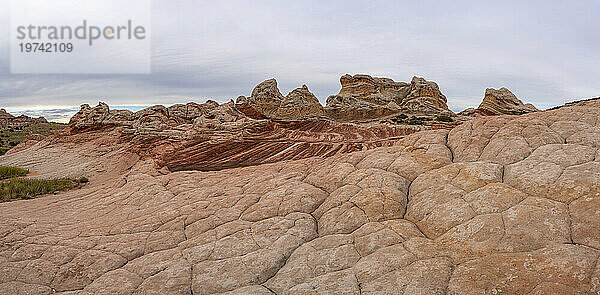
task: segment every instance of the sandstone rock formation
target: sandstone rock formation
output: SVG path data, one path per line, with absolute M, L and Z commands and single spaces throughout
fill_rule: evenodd
M 169 171 L 165 163 L 152 157 L 157 143 L 142 133 L 122 133 L 133 124 L 71 130 L 47 138 L 30 147 L 0 158 L 0 165 L 19 165 L 43 177 L 87 175 L 91 182 L 80 189 L 49 196 L 0 204 L 0 293 L 9 294 L 459 294 L 598 294 L 600 290 L 600 120 L 600 101 L 590 101 L 578 105 L 517 116 L 478 117 L 453 129 L 416 132 L 396 141 L 392 145 L 324 158 L 316 157 L 214 171 Z M 154 116 L 168 125 L 180 118 L 192 119 L 181 105 L 171 111 L 158 108 L 144 111 L 133 121 Z M 230 122 L 229 104 L 221 111 L 193 119 L 202 127 L 214 120 Z M 196 122 L 163 129 L 186 133 Z M 223 158 L 236 155 L 216 152 L 215 156 Z M 330 139 L 330 133 L 322 133 L 322 143 Z M 167 153 L 180 151 L 162 147 Z
M 9 119 L 14 117 L 14 116 L 10 114 L 4 109 L 0 109 L 0 119 L 3 120 Z
M 461 115 L 467 116 L 482 115 L 499 115 L 503 114 L 514 115 L 519 115 L 539 111 L 536 107 L 529 103 L 525 104 L 514 95 L 511 91 L 506 88 L 501 88 L 497 90 L 489 87 L 485 92 L 484 99 L 477 109 L 470 108 L 458 114 Z
M 401 112 L 409 114 L 424 115 L 453 115 L 446 105 L 447 101 L 446 97 L 441 93 L 437 84 L 418 77 L 413 77 L 411 83 L 396 82 L 388 78 L 378 78 L 367 75 L 345 75 L 340 78 L 342 88 L 338 94 L 331 96 L 327 99 L 326 112 L 332 118 L 342 121 L 362 120 L 376 118 Z
M 236 101 L 241 107 L 263 115 L 268 118 L 289 120 L 319 117 L 324 117 L 342 122 L 372 120 L 395 114 L 402 113 L 413 115 L 424 115 L 435 116 L 439 115 L 454 116 L 446 104 L 446 97 L 441 93 L 437 84 L 418 77 L 413 77 L 411 83 L 396 82 L 388 78 L 376 78 L 366 75 L 345 75 L 340 78 L 342 88 L 338 94 L 330 96 L 327 100 L 326 107 L 322 107 L 319 101 L 308 89 L 305 85 L 292 91 L 285 97 L 280 93 L 275 79 L 266 80 L 255 87 L 250 97 L 240 96 Z
M 311 93 L 306 85 L 295 89 L 291 92 L 282 100 L 276 113 L 275 117 L 279 118 L 296 119 L 311 117 L 318 117 L 324 114 L 323 108 L 317 98 Z
M 129 111 L 111 110 L 104 102 L 93 108 L 83 104 L 80 111 L 70 120 L 71 132 L 80 132 L 92 129 L 118 128 L 123 135 L 141 144 L 136 148 L 147 154 L 172 171 L 185 170 L 216 170 L 318 156 L 328 157 L 340 153 L 346 153 L 391 145 L 400 137 L 422 130 L 437 127 L 399 125 L 360 125 L 337 123 L 329 120 L 315 119 L 285 121 L 268 119 L 251 107 L 231 102 L 220 105 L 212 100 L 202 104 L 193 103 L 174 105 L 168 108 L 161 106 L 153 106 L 134 113 Z M 300 88 L 291 92 L 288 96 L 298 98 L 311 93 L 305 88 Z M 254 119 L 246 113 L 259 118 Z
M 549 109 L 551 110 L 560 109 L 558 108 L 573 106 L 580 106 L 588 104 L 589 102 L 596 101 L 600 100 L 600 97 L 595 97 L 597 98 L 591 98 L 585 99 L 569 102 L 561 106 L 557 106 Z
M 306 85 L 296 89 L 291 92 L 285 97 L 280 93 L 275 79 L 269 79 L 256 86 L 252 92 L 251 97 L 240 96 L 235 103 L 243 105 L 247 108 L 255 108 L 265 117 L 277 119 L 303 119 L 323 116 L 323 108 L 316 97 L 311 93 Z
M 24 115 L 16 116 L 16 117 L 10 114 L 4 109 L 0 109 L 0 129 L 11 128 L 22 128 L 37 123 L 47 123 L 46 119 L 42 117 L 36 118 L 32 118 L 28 116 Z
M 221 123 L 227 124 L 232 122 L 235 123 L 238 119 L 243 120 L 247 118 L 235 108 L 233 102 L 226 103 L 220 106 L 216 101 L 209 100 L 203 104 L 199 104 L 192 102 L 185 104 L 176 104 L 167 108 L 161 105 L 152 106 L 138 111 L 134 113 L 128 110 L 111 110 L 107 104 L 100 102 L 97 106 L 92 108 L 86 104 L 82 105 L 80 111 L 71 118 L 69 125 L 75 130 L 85 130 L 91 128 L 115 127 L 116 126 L 126 127 L 123 132 L 138 135 L 162 137 L 173 135 L 173 129 L 178 126 L 186 127 L 210 125 L 212 129 L 223 127 Z

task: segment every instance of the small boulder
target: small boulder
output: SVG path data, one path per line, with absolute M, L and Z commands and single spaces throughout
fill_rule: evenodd
M 527 113 L 540 111 L 536 107 L 531 104 L 525 104 L 514 95 L 511 91 L 506 88 L 497 89 L 489 88 L 486 89 L 484 98 L 477 110 L 482 114 L 501 115 L 499 114 L 519 115 Z

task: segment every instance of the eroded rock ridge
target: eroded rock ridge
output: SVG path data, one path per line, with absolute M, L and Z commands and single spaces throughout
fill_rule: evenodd
M 258 110 L 243 103 L 237 104 L 232 101 L 224 104 L 209 101 L 203 104 L 192 103 L 174 105 L 169 107 L 155 106 L 135 112 L 124 110 L 111 110 L 104 102 L 93 108 L 84 104 L 80 111 L 70 120 L 71 132 L 76 133 L 99 129 L 115 128 L 125 140 L 129 140 L 140 143 L 135 147 L 149 157 L 153 158 L 172 171 L 183 170 L 216 170 L 318 156 L 328 157 L 340 153 L 346 153 L 390 145 L 404 136 L 422 130 L 436 127 L 403 125 L 375 124 L 363 125 L 340 123 L 324 118 L 309 118 L 302 120 L 272 120 L 262 113 L 264 109 Z M 304 96 L 307 92 L 304 87 L 291 92 L 288 97 Z M 278 113 L 284 113 L 279 108 Z
M 519 99 L 509 90 L 505 87 L 498 89 L 488 88 L 485 92 L 484 99 L 477 109 L 469 108 L 458 114 L 467 116 L 482 115 L 486 116 L 489 115 L 501 115 L 505 114 L 510 115 L 520 115 L 539 111 L 536 107 L 529 103 L 525 104 Z
M 324 108 L 305 85 L 292 91 L 285 97 L 280 93 L 275 79 L 266 80 L 255 87 L 250 97 L 241 96 L 236 100 L 236 104 L 242 104 L 255 109 L 267 117 L 277 119 L 301 119 L 323 117 L 342 122 L 373 120 L 400 113 L 417 116 L 455 116 L 447 107 L 447 99 L 441 92 L 437 84 L 415 76 L 410 83 L 396 82 L 388 78 L 379 78 L 366 75 L 345 75 L 340 78 L 341 88 L 339 94 L 330 96 Z
M 21 128 L 26 127 L 33 124 L 40 123 L 47 123 L 46 119 L 42 117 L 37 118 L 33 118 L 25 115 L 15 116 L 11 115 L 4 109 L 0 109 L 0 129 L 11 128 Z

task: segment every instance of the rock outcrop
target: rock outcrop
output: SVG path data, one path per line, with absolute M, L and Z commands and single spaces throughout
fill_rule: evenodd
M 331 96 L 327 99 L 326 109 L 327 113 L 331 118 L 341 121 L 351 121 L 377 118 L 398 113 L 403 113 L 413 115 L 455 115 L 446 107 L 447 99 L 440 91 L 437 84 L 418 77 L 413 77 L 411 83 L 396 82 L 388 78 L 378 78 L 367 75 L 345 75 L 340 78 L 342 88 L 338 94 Z
M 42 117 L 34 118 L 25 115 L 15 116 L 11 115 L 4 109 L 0 109 L 0 129 L 13 128 L 22 128 L 38 123 L 47 123 L 46 119 Z
M 514 95 L 511 91 L 506 88 L 501 88 L 497 90 L 489 87 L 485 92 L 484 99 L 477 109 L 470 108 L 458 114 L 461 115 L 467 116 L 482 115 L 500 115 L 504 114 L 513 115 L 520 115 L 539 111 L 536 107 L 529 103 L 525 104 Z
M 14 116 L 10 114 L 4 109 L 0 109 L 0 120 L 4 120 L 14 118 Z
M 380 124 L 362 125 L 346 124 L 318 118 L 299 120 L 269 119 L 253 108 L 244 103 L 239 104 L 231 102 L 219 104 L 211 100 L 203 104 L 192 103 L 173 105 L 168 108 L 158 105 L 135 112 L 112 110 L 104 102 L 93 108 L 83 104 L 81 109 L 70 121 L 71 133 L 83 132 L 91 130 L 117 128 L 123 135 L 141 143 L 137 148 L 147 154 L 171 171 L 190 170 L 214 170 L 255 165 L 318 156 L 329 157 L 339 153 L 346 153 L 392 145 L 401 137 L 424 129 L 433 129 L 437 127 L 402 125 L 384 125 Z M 293 91 L 283 100 L 284 104 L 287 99 L 299 101 L 317 99 L 303 86 Z M 304 112 L 314 112 L 308 103 Z M 281 106 L 277 112 L 283 113 Z M 290 108 L 285 110 L 294 111 Z M 253 117 L 245 114 L 250 113 Z
M 285 97 L 280 93 L 275 79 L 266 80 L 255 87 L 250 97 L 240 96 L 235 102 L 250 112 L 259 113 L 268 118 L 276 119 L 293 120 L 320 117 L 324 117 L 341 122 L 376 120 L 383 117 L 401 113 L 418 116 L 455 116 L 448 108 L 446 97 L 441 93 L 437 84 L 418 77 L 413 77 L 411 83 L 396 82 L 388 78 L 376 78 L 366 75 L 345 75 L 340 78 L 342 87 L 339 94 L 330 96 L 327 100 L 326 108 L 322 106 L 318 100 L 308 89 L 305 85 L 292 91 Z
M 250 97 L 239 96 L 235 103 L 242 104 L 247 104 L 256 109 L 265 116 L 270 117 L 274 116 L 281 103 L 284 98 L 277 87 L 277 83 L 275 79 L 269 79 L 259 84 L 254 88 Z
M 206 125 L 211 129 L 226 128 L 228 124 L 239 124 L 250 119 L 236 109 L 232 101 L 221 105 L 209 99 L 205 104 L 199 104 L 192 102 L 185 104 L 176 104 L 167 108 L 161 105 L 157 105 L 134 112 L 127 110 L 111 110 L 107 104 L 101 102 L 93 108 L 86 104 L 82 105 L 80 111 L 71 118 L 69 125 L 75 130 L 81 130 L 114 127 L 126 127 L 122 132 L 137 135 L 161 137 L 173 135 L 172 130 L 179 126 L 201 128 Z
M 318 117 L 323 115 L 323 108 L 316 97 L 311 93 L 306 85 L 294 90 L 284 97 L 279 90 L 275 79 L 270 79 L 261 83 L 255 87 L 250 97 L 239 96 L 235 103 L 243 105 L 243 108 L 255 108 L 261 114 L 268 118 L 294 120 Z
M 294 89 L 282 100 L 276 112 L 275 116 L 276 118 L 291 119 L 303 119 L 313 117 L 319 117 L 324 115 L 323 108 L 314 94 L 310 92 L 307 86 L 303 85 L 302 87 Z
M 90 181 L 84 188 L 33 199 L 0 204 L 0 293 L 11 294 L 451 294 L 597 294 L 600 290 L 600 122 L 600 101 L 591 101 L 554 110 L 515 116 L 477 117 L 451 130 L 431 130 L 413 133 L 387 146 L 324 158 L 316 157 L 214 171 L 169 171 L 163 162 L 152 157 L 154 143 L 148 143 L 146 135 L 123 134 L 124 126 L 82 129 L 51 136 L 23 150 L 0 157 L 0 165 L 16 165 L 29 169 L 39 177 L 89 176 Z M 170 118 L 189 117 L 180 105 L 175 113 L 156 108 L 141 113 Z M 228 106 L 212 118 L 196 119 L 202 127 L 211 122 L 230 121 Z M 161 148 L 183 159 L 195 153 L 178 154 L 180 150 Z M 166 130 L 188 130 L 195 122 Z M 215 158 L 236 155 L 215 151 Z M 329 141 L 329 133 L 322 134 L 321 142 Z M 356 129 L 356 137 L 365 130 Z
M 557 106 L 552 108 L 549 109 L 551 110 L 555 110 L 563 107 L 578 106 L 586 105 L 587 104 L 594 101 L 600 101 L 600 97 L 595 97 L 597 98 L 591 98 L 585 99 L 569 102 L 561 106 Z
M 94 109 L 87 104 L 82 104 L 80 109 L 70 120 L 69 125 L 76 129 L 80 129 L 113 125 L 120 125 L 124 122 L 127 122 L 133 119 L 133 112 L 126 110 L 110 110 L 108 104 L 101 102 Z

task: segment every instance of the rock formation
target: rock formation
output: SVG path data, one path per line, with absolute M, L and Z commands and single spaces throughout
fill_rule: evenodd
M 22 128 L 38 123 L 47 123 L 46 119 L 42 117 L 36 118 L 32 118 L 26 115 L 14 116 L 10 114 L 4 109 L 0 109 L 0 129 L 11 128 Z
M 324 115 L 323 108 L 317 98 L 311 93 L 306 85 L 295 89 L 284 98 L 278 108 L 275 115 L 276 118 L 295 119 L 302 119 L 312 117 L 319 117 Z
M 551 110 L 560 109 L 558 108 L 573 106 L 582 106 L 587 104 L 593 101 L 600 101 L 600 97 L 595 97 L 597 98 L 591 98 L 585 99 L 569 102 L 561 106 L 557 106 L 549 109 Z
M 411 134 L 380 147 L 326 157 L 302 158 L 307 154 L 317 155 L 330 142 L 366 136 L 367 130 L 350 124 L 335 124 L 341 133 L 335 135 L 330 128 L 302 133 L 310 124 L 294 129 L 297 120 L 279 124 L 267 119 L 253 119 L 237 113 L 234 103 L 219 105 L 213 103 L 180 105 L 167 108 L 156 107 L 128 115 L 132 120 L 109 121 L 112 111 L 102 105 L 95 108 L 82 108 L 88 115 L 75 118 L 70 129 L 0 158 L 0 165 L 17 165 L 31 170 L 38 177 L 66 177 L 87 176 L 91 180 L 84 188 L 33 199 L 0 204 L 0 293 L 13 294 L 395 294 L 597 294 L 600 290 L 600 149 L 600 101 L 595 100 L 553 110 L 522 115 L 477 117 L 451 130 L 427 130 Z M 287 140 L 309 136 L 322 145 L 311 145 L 302 141 L 276 151 L 273 158 L 300 146 L 308 146 L 285 161 L 213 171 L 169 171 L 169 161 L 154 156 L 160 154 L 183 160 L 205 152 L 206 158 L 243 160 L 248 149 L 231 141 L 223 146 L 230 149 L 181 149 L 177 144 L 195 146 L 189 138 L 206 136 L 205 145 L 238 129 L 237 137 L 265 132 L 257 146 L 282 142 L 281 137 L 269 142 L 273 134 L 288 134 Z M 102 124 L 96 127 L 78 124 L 93 119 Z M 253 158 L 269 150 L 254 148 Z M 223 126 L 209 135 L 203 134 L 216 125 Z M 323 124 L 318 120 L 305 120 L 311 124 Z
M 118 128 L 120 133 L 144 144 L 136 148 L 142 150 L 171 171 L 188 170 L 217 170 L 235 167 L 249 166 L 286 160 L 299 159 L 316 156 L 332 156 L 338 153 L 347 153 L 360 150 L 392 145 L 394 141 L 401 137 L 421 130 L 433 129 L 437 127 L 401 125 L 382 125 L 378 124 L 361 126 L 341 123 L 316 118 L 303 120 L 270 120 L 258 112 L 250 112 L 259 119 L 246 115 L 250 107 L 243 103 L 239 104 L 229 102 L 220 105 L 212 100 L 203 104 L 189 103 L 185 105 L 179 104 L 166 108 L 162 106 L 154 106 L 136 112 L 111 110 L 104 102 L 93 108 L 84 104 L 78 113 L 71 118 L 70 125 L 74 133 L 96 129 Z M 291 98 L 311 100 L 310 92 L 304 87 L 292 91 L 284 100 Z
M 0 109 L 0 120 L 4 120 L 9 119 L 14 117 L 14 116 L 10 114 L 4 109 Z
M 374 120 L 391 115 L 401 113 L 412 115 L 439 116 L 437 115 L 454 116 L 452 112 L 448 110 L 446 97 L 441 93 L 436 83 L 427 81 L 423 78 L 413 77 L 411 83 L 397 82 L 387 78 L 376 78 L 366 75 L 345 75 L 340 78 L 342 88 L 338 94 L 330 96 L 327 100 L 326 107 L 322 107 L 318 100 L 308 89 L 305 85 L 292 91 L 285 97 L 280 93 L 275 79 L 266 80 L 255 87 L 250 97 L 241 96 L 235 101 L 244 109 L 261 114 L 268 118 L 290 120 L 323 117 L 342 122 Z
M 396 82 L 388 78 L 376 78 L 366 75 L 344 75 L 339 79 L 342 86 L 339 94 L 328 97 L 326 108 L 328 114 L 331 118 L 342 121 L 351 121 L 377 118 L 388 115 L 399 113 L 422 115 L 453 115 L 446 105 L 447 101 L 446 97 L 441 93 L 437 84 L 418 77 L 413 77 L 411 83 Z
M 266 117 L 276 119 L 303 119 L 323 116 L 323 108 L 316 97 L 311 93 L 306 85 L 296 89 L 291 92 L 285 97 L 280 93 L 275 79 L 269 79 L 256 86 L 252 92 L 251 97 L 240 96 L 235 103 L 243 105 L 244 108 L 254 108 L 260 113 Z
M 466 116 L 483 115 L 499 115 L 503 114 L 514 115 L 519 115 L 527 113 L 540 111 L 536 107 L 531 104 L 525 104 L 514 95 L 511 91 L 506 88 L 501 88 L 497 90 L 489 87 L 485 92 L 484 99 L 477 109 L 470 108 L 458 114 Z
M 253 90 L 251 96 L 247 98 L 243 96 L 238 97 L 235 103 L 242 104 L 247 104 L 256 109 L 261 113 L 266 116 L 271 117 L 275 114 L 281 103 L 284 97 L 280 92 L 277 86 L 277 83 L 275 79 L 269 79 L 257 85 Z

